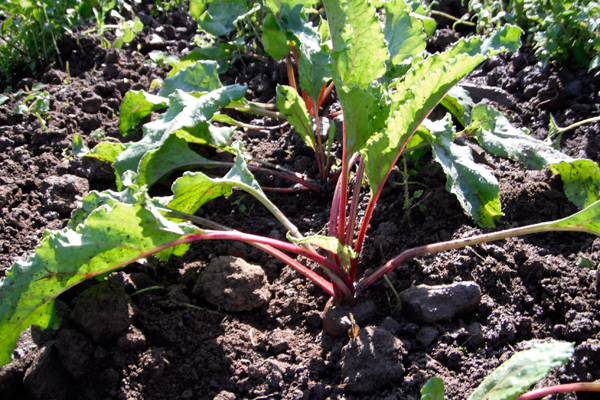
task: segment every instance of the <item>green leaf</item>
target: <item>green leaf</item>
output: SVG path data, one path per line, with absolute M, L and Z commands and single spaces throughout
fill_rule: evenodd
M 337 88 L 337 92 L 344 111 L 346 130 L 348 154 L 348 159 L 351 158 L 352 154 L 362 149 L 370 138 L 376 133 L 384 129 L 386 121 L 390 112 L 390 107 L 389 96 L 382 86 L 375 82 L 366 89 L 361 88 L 356 86 Z
M 184 92 L 209 92 L 218 89 L 222 87 L 217 71 L 218 64 L 214 61 L 210 60 L 201 60 L 181 69 L 171 77 L 163 79 L 163 87 L 159 93 L 159 96 L 167 96 L 179 89 Z
M 291 47 L 288 42 L 286 31 L 281 26 L 274 14 L 268 13 L 263 22 L 263 33 L 261 38 L 265 51 L 274 58 L 278 60 L 283 58 L 291 51 Z
M 361 153 L 365 159 L 366 173 L 373 194 L 378 192 L 400 154 L 422 122 L 454 85 L 471 71 L 488 56 L 519 44 L 518 37 L 519 28 L 507 26 L 485 41 L 475 38 L 468 41 L 460 41 L 447 51 L 430 57 L 423 61 L 416 63 L 405 78 L 394 85 L 396 90 L 391 96 L 392 102 L 390 115 L 383 130 L 371 136 Z M 353 118 L 360 120 L 368 117 L 366 113 L 358 110 Z M 509 38 L 508 43 L 498 44 L 497 36 Z M 341 92 L 338 87 L 338 95 L 342 98 Z M 516 44 L 512 42 L 516 33 Z
M 226 58 L 232 54 L 219 46 L 210 46 L 208 47 L 198 47 L 193 50 L 187 55 L 181 58 L 168 74 L 167 79 L 172 77 L 181 70 L 193 64 L 197 61 L 206 60 L 210 60 L 217 61 L 217 73 L 220 74 L 226 72 L 229 66 Z
M 425 50 L 427 37 L 423 29 L 423 24 L 416 18 L 412 16 L 404 0 L 393 0 L 384 4 L 386 20 L 385 18 L 384 35 L 390 56 L 389 61 L 389 65 L 397 65 L 404 62 L 407 58 L 411 58 Z
M 600 170 L 597 163 L 591 160 L 584 159 L 579 160 L 565 161 L 548 166 L 552 172 L 560 174 L 563 184 L 564 191 L 567 197 L 572 203 L 581 208 L 584 208 L 599 200 L 600 186 Z
M 73 154 L 77 157 L 82 157 L 86 155 L 89 151 L 89 149 L 85 144 L 80 134 L 75 134 L 73 138 L 72 146 Z
M 300 11 L 300 6 L 298 6 L 290 11 L 285 8 L 282 12 L 282 16 L 287 22 L 287 27 L 288 31 L 293 37 L 299 48 L 299 57 L 298 66 L 300 87 L 302 87 L 311 98 L 314 104 L 318 104 L 318 101 L 321 89 L 326 82 L 331 79 L 331 73 L 329 67 L 331 60 L 331 56 L 327 47 L 321 45 L 322 39 L 318 29 L 313 27 L 311 23 L 306 21 Z
M 200 27 L 207 32 L 213 35 L 218 36 L 224 35 L 235 30 L 233 23 L 238 17 L 246 13 L 248 10 L 247 4 L 245 0 L 214 0 L 210 2 L 208 10 L 203 13 L 198 20 Z
M 110 163 L 114 163 L 116 159 L 128 146 L 128 144 L 105 142 L 101 142 L 85 155 L 86 157 L 91 158 L 95 158 L 102 161 Z
M 138 169 L 138 176 L 136 182 L 140 186 L 144 185 L 151 186 L 163 177 L 176 170 L 185 167 L 196 166 L 200 163 L 208 161 L 207 159 L 190 150 L 186 140 L 180 138 L 172 134 L 170 137 L 166 139 L 162 146 L 153 150 L 148 151 L 140 161 Z
M 198 20 L 203 12 L 204 12 L 205 6 L 205 1 L 207 0 L 190 0 L 189 5 L 189 10 L 190 14 L 194 19 Z
M 129 91 L 126 94 L 121 105 L 119 119 L 119 127 L 120 133 L 124 136 L 126 136 L 128 132 L 136 127 L 142 119 L 149 115 L 153 111 L 166 108 L 168 103 L 168 99 L 141 91 Z
M 289 86 L 281 85 L 277 85 L 277 107 L 286 117 L 286 118 L 302 138 L 305 144 L 316 151 L 316 145 L 309 115 L 304 102 L 295 89 Z
M 6 102 L 10 100 L 10 98 L 8 96 L 0 94 L 0 105 L 2 105 L 6 103 Z
M 96 191 L 92 191 L 83 198 L 79 207 L 72 212 L 70 221 L 68 223 L 67 227 L 74 230 L 80 224 L 84 223 L 90 214 L 101 206 L 106 205 L 111 207 L 119 203 L 131 205 L 139 204 L 146 199 L 146 192 L 142 191 L 138 186 L 133 183 L 136 177 L 133 172 L 129 171 L 123 175 L 124 186 L 124 190 L 117 192 L 110 190 L 100 192 Z
M 350 260 L 358 258 L 358 253 L 354 252 L 351 246 L 341 244 L 337 238 L 323 235 L 314 235 L 305 237 L 301 239 L 294 238 L 288 232 L 287 238 L 292 242 L 300 245 L 311 244 L 319 247 L 340 257 L 341 265 L 350 265 Z
M 435 122 L 429 123 L 427 127 L 436 139 L 431 143 L 434 157 L 442 165 L 447 178 L 446 190 L 453 194 L 457 197 L 463 208 L 482 227 L 495 227 L 495 223 L 502 215 L 499 197 L 499 183 L 491 171 L 474 162 L 470 147 L 457 145 L 453 143 L 454 131 L 449 113 L 445 119 Z
M 575 345 L 571 343 L 554 341 L 545 343 L 538 343 L 529 350 L 522 351 L 515 354 L 488 376 L 467 400 L 497 400 L 514 399 L 543 378 L 549 373 L 550 369 L 564 365 L 573 354 Z
M 385 63 L 389 57 L 380 23 L 377 17 L 375 9 L 368 0 L 324 0 L 323 4 L 326 11 L 328 22 L 333 44 L 333 59 L 332 72 L 338 89 L 346 85 L 354 85 L 365 88 L 374 80 L 382 76 L 386 71 Z
M 185 235 L 201 231 L 187 223 L 175 223 L 163 217 L 155 210 L 146 208 L 140 204 L 133 205 L 115 204 L 112 206 L 104 205 L 91 212 L 83 224 L 79 224 L 75 229 L 66 228 L 58 232 L 48 233 L 37 247 L 33 256 L 26 260 L 17 262 L 6 272 L 6 276 L 0 283 L 0 364 L 9 363 L 12 351 L 21 332 L 30 325 L 49 326 L 54 312 L 53 303 L 55 298 L 73 286 L 87 279 L 119 269 L 130 263 L 153 254 L 165 259 L 170 253 L 181 257 L 189 247 L 185 244 L 177 246 L 169 252 L 165 252 L 161 246 L 166 246 Z
M 447 69 L 449 64 L 459 65 L 458 63 L 451 60 L 460 57 L 460 71 L 451 71 L 453 76 L 465 77 L 464 71 L 469 72 L 486 59 L 496 54 L 507 51 L 516 51 L 520 46 L 520 39 L 521 29 L 510 25 L 506 25 L 501 29 L 496 31 L 488 38 L 474 37 L 467 39 L 461 39 L 445 52 L 436 54 L 416 63 L 406 76 L 395 84 L 397 91 L 394 97 L 394 102 L 401 102 L 407 100 L 411 95 L 411 88 L 423 80 L 427 74 L 437 71 Z
M 231 195 L 233 186 L 230 182 L 219 179 L 212 179 L 200 172 L 185 172 L 182 177 L 178 178 L 172 186 L 173 196 L 160 201 L 166 203 L 169 208 L 190 214 L 194 214 L 202 205 L 211 200 L 223 196 L 227 197 Z
M 296 238 L 302 237 L 298 230 L 267 197 L 250 171 L 243 156 L 244 150 L 241 142 L 236 142 L 231 146 L 237 155 L 233 168 L 222 178 L 212 179 L 199 172 L 195 173 L 185 173 L 181 183 L 175 182 L 173 188 L 174 196 L 160 201 L 164 203 L 168 203 L 168 207 L 193 214 L 204 202 L 221 195 L 229 195 L 232 187 L 236 187 L 252 195 L 264 205 L 290 232 Z
M 572 158 L 560 152 L 549 145 L 526 134 L 521 130 L 512 126 L 506 117 L 492 107 L 481 103 L 473 107 L 471 126 L 467 129 L 477 129 L 476 133 L 478 142 L 484 149 L 494 155 L 504 157 L 519 162 L 529 169 L 542 169 L 551 164 L 572 160 Z
M 471 118 L 472 110 L 475 105 L 468 92 L 458 84 L 452 88 L 442 100 L 440 104 L 450 111 L 454 117 L 458 120 L 463 127 L 467 127 L 471 122 Z
M 291 10 L 292 9 L 301 4 L 305 7 L 311 7 L 315 5 L 319 0 L 265 0 L 265 3 L 270 10 L 273 14 L 277 14 L 281 12 L 283 8 L 287 8 Z
M 431 38 L 433 35 L 437 26 L 435 20 L 432 18 L 412 11 L 411 16 L 413 17 L 420 21 L 423 25 L 424 30 L 428 38 Z
M 28 107 L 22 102 L 21 102 L 16 105 L 14 113 L 16 115 L 24 115 L 28 113 L 29 111 Z
M 560 152 L 546 142 L 535 139 L 511 125 L 506 117 L 496 110 L 486 104 L 478 104 L 473 110 L 471 127 L 476 128 L 478 142 L 487 151 L 495 155 L 507 158 L 519 162 L 529 169 L 542 169 L 548 166 L 552 172 L 560 174 L 563 181 L 564 190 L 569 200 L 579 207 L 585 207 L 599 199 L 600 181 L 600 169 L 595 162 L 585 159 L 576 160 Z
M 137 171 L 139 162 L 147 152 L 162 146 L 172 133 L 187 140 L 212 145 L 217 147 L 228 144 L 228 138 L 224 133 L 231 132 L 230 128 L 220 129 L 210 129 L 207 122 L 220 107 L 224 107 L 232 101 L 241 99 L 246 91 L 246 87 L 238 85 L 230 85 L 211 92 L 198 98 L 177 90 L 169 96 L 170 108 L 154 121 L 145 125 L 143 129 L 144 137 L 139 141 L 131 144 L 116 159 L 114 165 L 117 178 L 117 186 L 121 188 L 120 177 L 126 170 Z
M 45 115 L 49 111 L 50 107 L 50 103 L 49 99 L 48 92 L 43 92 L 35 96 L 35 100 L 33 104 L 29 108 L 29 112 L 36 114 Z
M 426 383 L 420 391 L 421 395 L 421 400 L 444 400 L 444 384 L 442 380 L 436 377 L 431 377 Z

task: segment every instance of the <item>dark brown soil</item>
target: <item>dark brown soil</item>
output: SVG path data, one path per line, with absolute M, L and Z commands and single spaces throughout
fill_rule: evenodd
M 362 294 L 358 302 L 371 301 L 377 306 L 361 327 L 383 325 L 403 343 L 403 378 L 358 395 L 347 390 L 342 373 L 342 349 L 351 338 L 334 339 L 322 330 L 321 314 L 328 298 L 319 288 L 279 262 L 244 244 L 224 242 L 195 243 L 183 258 L 164 263 L 134 264 L 108 278 L 129 295 L 147 287 L 154 289 L 124 299 L 136 312 L 129 327 L 116 338 L 92 340 L 69 316 L 83 291 L 99 282 L 86 282 L 61 296 L 63 323 L 59 331 L 40 332 L 35 328 L 23 335 L 13 362 L 0 370 L 0 398 L 10 399 L 416 399 L 425 381 L 433 375 L 444 379 L 447 399 L 465 399 L 481 381 L 526 341 L 549 338 L 576 342 L 575 356 L 562 368 L 553 372 L 542 384 L 600 380 L 600 328 L 597 269 L 577 266 L 580 256 L 598 264 L 600 240 L 587 234 L 557 233 L 533 235 L 420 258 L 399 266 L 389 277 L 398 292 L 415 285 L 475 281 L 484 295 L 477 309 L 441 323 L 420 324 L 407 314 L 398 315 L 394 295 L 383 280 Z M 102 128 L 108 138 L 123 140 L 118 131 L 118 115 L 121 99 L 129 89 L 146 89 L 155 78 L 164 77 L 168 69 L 145 66 L 146 37 L 155 33 L 164 39 L 163 51 L 180 55 L 189 49 L 197 26 L 184 12 L 173 11 L 146 27 L 143 34 L 124 50 L 106 50 L 95 37 L 66 38 L 62 44 L 71 75 L 53 68 L 40 77 L 52 97 L 47 130 L 42 128 L 35 115 L 15 116 L 16 99 L 0 107 L 0 277 L 15 260 L 30 255 L 45 229 L 63 229 L 76 202 L 89 189 L 115 189 L 112 168 L 94 160 L 73 158 L 70 150 L 74 134 L 81 134 L 91 148 L 99 139 L 91 133 Z M 466 79 L 470 84 L 503 89 L 481 93 L 509 115 L 514 125 L 527 127 L 537 139 L 545 138 L 551 113 L 561 127 L 598 114 L 600 77 L 564 67 L 540 68 L 526 47 L 515 54 L 506 54 L 489 60 Z M 369 229 L 359 273 L 378 266 L 408 248 L 481 232 L 445 188 L 445 174 L 428 156 L 421 160 L 419 172 L 411 179 L 427 185 L 419 207 L 412 208 L 409 218 L 403 207 L 403 186 L 389 184 L 384 190 Z M 563 195 L 561 180 L 547 171 L 525 171 L 512 162 L 484 155 L 479 161 L 492 167 L 501 184 L 503 212 L 500 229 L 566 217 L 577 210 Z M 249 311 L 229 313 L 216 309 L 194 291 L 194 285 L 211 259 L 228 254 L 264 267 L 271 296 L 268 305 Z M 318 178 L 313 154 L 291 130 L 239 133 L 251 155 Z M 259 203 L 237 192 L 229 198 L 213 201 L 197 213 L 243 231 L 284 239 L 285 231 Z M 325 186 L 322 192 L 272 193 L 268 195 L 303 233 L 320 233 L 328 220 L 332 189 Z M 223 81 L 248 84 L 253 100 L 272 102 L 275 84 L 286 82 L 285 69 L 273 61 L 248 63 L 235 60 Z M 577 128 L 563 135 L 560 148 L 569 155 L 600 161 L 600 123 Z M 430 51 L 442 49 L 454 33 L 441 29 L 431 43 Z M 257 176 L 267 186 L 284 187 L 290 184 L 278 178 Z M 35 82 L 33 77 L 10 83 L 14 92 Z M 550 397 L 558 399 L 593 399 L 592 395 L 572 394 Z M 256 123 L 276 125 L 281 122 L 262 119 Z M 394 173 L 389 180 L 401 182 L 400 173 Z M 410 185 L 410 193 L 423 187 Z M 147 4 L 138 10 L 149 13 Z

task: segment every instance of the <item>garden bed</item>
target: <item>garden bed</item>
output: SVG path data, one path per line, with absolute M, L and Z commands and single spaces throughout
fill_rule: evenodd
M 87 289 L 99 283 L 89 279 L 60 296 L 61 329 L 41 332 L 34 327 L 23 334 L 15 351 L 16 360 L 0 369 L 0 397 L 15 399 L 236 399 L 339 399 L 343 398 L 400 399 L 418 398 L 420 389 L 432 375 L 444 379 L 447 399 L 465 399 L 489 373 L 528 341 L 554 339 L 575 342 L 575 355 L 565 366 L 549 375 L 541 385 L 600 379 L 597 263 L 599 239 L 584 233 L 539 234 L 420 257 L 401 265 L 388 276 L 397 292 L 422 284 L 433 285 L 475 281 L 483 296 L 477 308 L 445 321 L 422 323 L 406 312 L 399 313 L 393 292 L 383 280 L 361 293 L 358 301 L 372 307 L 359 322 L 360 328 L 381 327 L 398 339 L 383 343 L 398 352 L 401 366 L 385 364 L 373 354 L 378 373 L 367 386 L 352 382 L 351 337 L 333 338 L 322 330 L 321 314 L 329 298 L 320 288 L 277 260 L 245 244 L 223 241 L 194 243 L 184 257 L 164 262 L 135 263 L 109 276 L 104 289 L 116 293 L 111 301 L 71 314 Z M 90 148 L 101 139 L 99 128 L 110 138 L 121 141 L 118 116 L 122 98 L 129 89 L 148 89 L 153 79 L 165 77 L 169 68 L 143 65 L 149 51 L 160 50 L 177 55 L 193 48 L 190 42 L 196 32 L 196 21 L 177 9 L 154 20 L 146 18 L 144 32 L 122 50 L 102 48 L 94 36 L 63 38 L 63 56 L 69 61 L 70 73 L 52 68 L 39 79 L 50 95 L 49 123 L 45 130 L 35 115 L 14 115 L 16 99 L 0 106 L 0 244 L 0 277 L 16 259 L 30 255 L 45 229 L 65 228 L 76 202 L 90 190 L 115 189 L 113 169 L 97 160 L 76 158 L 70 150 L 75 133 L 81 135 Z M 493 56 L 464 80 L 473 97 L 488 99 L 508 116 L 514 125 L 527 128 L 536 139 L 546 138 L 551 113 L 561 127 L 597 115 L 600 77 L 566 67 L 540 67 L 527 46 L 516 53 Z M 405 208 L 401 172 L 393 172 L 382 194 L 371 223 L 359 263 L 359 276 L 408 248 L 483 232 L 463 211 L 456 198 L 445 190 L 446 176 L 429 155 L 422 159 L 409 191 L 427 188 L 408 216 Z M 498 227 L 507 228 L 564 218 L 578 211 L 563 195 L 561 179 L 549 171 L 525 171 L 516 163 L 474 151 L 477 162 L 488 166 L 499 180 L 504 215 Z M 225 256 L 240 258 L 262 267 L 267 277 L 267 302 L 249 311 L 225 312 L 209 302 L 196 285 L 207 265 Z M 279 130 L 241 131 L 234 133 L 252 156 L 320 179 L 312 150 L 287 126 Z M 230 197 L 212 200 L 197 215 L 246 232 L 284 240 L 286 232 L 259 202 L 237 191 Z M 269 197 L 304 234 L 316 234 L 327 224 L 333 188 L 324 184 L 319 192 L 268 193 Z M 222 82 L 247 84 L 252 101 L 273 102 L 276 84 L 287 84 L 285 64 L 271 60 L 234 60 Z M 600 161 L 600 124 L 594 123 L 563 134 L 560 149 L 572 157 Z M 440 25 L 427 50 L 438 51 L 461 36 Z M 257 179 L 266 186 L 285 187 L 288 181 L 257 173 Z M 9 83 L 14 91 L 32 87 L 36 80 L 28 78 Z M 263 125 L 277 125 L 284 121 L 265 118 L 245 121 Z M 168 194 L 168 184 L 152 188 L 158 194 Z M 565 398 L 592 399 L 593 395 L 580 394 Z M 83 334 L 82 318 L 90 324 Z M 150 13 L 142 6 L 137 12 Z

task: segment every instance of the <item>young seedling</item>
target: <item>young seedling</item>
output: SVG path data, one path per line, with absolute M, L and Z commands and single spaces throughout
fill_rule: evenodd
M 328 236 L 306 236 L 270 201 L 249 170 L 241 143 L 230 143 L 230 131 L 211 126 L 211 118 L 219 108 L 235 105 L 254 107 L 242 101 L 246 89 L 238 85 L 222 86 L 218 79 L 216 62 L 196 62 L 166 80 L 158 96 L 137 91 L 125 98 L 121 111 L 121 129 L 124 134 L 154 109 L 169 109 L 144 127 L 141 141 L 109 146 L 95 153 L 114 163 L 119 191 L 90 192 L 63 231 L 47 232 L 31 258 L 14 264 L 0 284 L 0 363 L 7 363 L 20 333 L 30 325 L 55 326 L 54 299 L 63 292 L 86 279 L 102 276 L 151 255 L 166 261 L 171 255 L 182 256 L 194 240 L 236 240 L 251 244 L 292 267 L 341 303 L 353 305 L 361 291 L 409 257 L 530 233 L 556 230 L 577 231 L 600 235 L 600 202 L 598 198 L 600 171 L 591 160 L 573 160 L 514 129 L 496 111 L 482 104 L 471 108 L 450 90 L 466 75 L 489 56 L 518 48 L 521 30 L 508 25 L 486 39 L 476 37 L 460 41 L 446 51 L 426 58 L 413 51 L 424 47 L 423 23 L 413 16 L 404 2 L 397 0 L 384 3 L 386 19 L 383 29 L 372 3 L 366 0 L 343 1 L 323 0 L 331 39 L 331 74 L 342 109 L 343 120 L 341 170 L 333 195 Z M 440 101 L 449 105 L 482 147 L 493 149 L 495 154 L 520 161 L 532 168 L 554 167 L 563 179 L 568 198 L 584 209 L 565 219 L 406 250 L 355 285 L 358 259 L 381 190 L 400 156 L 428 145 L 448 176 L 448 187 L 479 225 L 492 228 L 501 215 L 497 181 L 490 172 L 474 164 L 469 149 L 454 143 L 454 128 L 449 116 L 434 123 L 426 118 Z M 256 198 L 287 229 L 289 242 L 240 232 L 193 215 L 204 203 L 221 196 L 229 196 L 235 187 Z M 198 155 L 190 150 L 187 143 L 207 144 L 234 152 L 236 159 L 232 169 L 223 178 L 212 178 L 200 172 L 186 172 L 172 184 L 172 196 L 151 198 L 147 188 L 184 160 L 199 162 Z M 370 196 L 362 221 L 358 221 L 358 206 L 363 177 L 368 180 Z M 288 254 L 304 257 L 320 267 L 325 277 Z M 349 195 L 351 170 L 356 166 L 354 191 Z

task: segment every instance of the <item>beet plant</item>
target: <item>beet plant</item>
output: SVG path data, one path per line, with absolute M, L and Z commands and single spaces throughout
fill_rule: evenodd
M 55 232 L 46 232 L 31 258 L 14 263 L 0 284 L 0 363 L 10 362 L 11 352 L 21 332 L 32 324 L 45 328 L 58 325 L 54 302 L 61 293 L 89 278 L 101 278 L 131 263 L 153 255 L 166 262 L 170 256 L 183 256 L 192 241 L 224 239 L 246 242 L 285 262 L 343 304 L 354 304 L 360 291 L 410 257 L 529 233 L 558 230 L 577 231 L 600 235 L 599 173 L 597 165 L 589 160 L 574 160 L 512 126 L 499 113 L 483 103 L 473 107 L 452 87 L 489 56 L 518 49 L 521 30 L 507 25 L 487 38 L 475 37 L 459 41 L 444 52 L 428 56 L 423 54 L 425 35 L 422 21 L 400 0 L 383 3 L 386 22 L 381 24 L 374 6 L 367 0 L 344 1 L 324 0 L 330 43 L 319 47 L 332 59 L 328 66 L 342 109 L 343 120 L 341 169 L 332 198 L 329 235 L 305 236 L 268 198 L 252 174 L 240 142 L 231 143 L 232 128 L 212 125 L 219 110 L 226 107 L 283 116 L 277 112 L 244 100 L 245 87 L 238 85 L 223 86 L 218 78 L 216 61 L 200 61 L 187 65 L 165 80 L 158 95 L 131 91 L 124 99 L 120 115 L 122 132 L 127 133 L 154 110 L 167 110 L 142 128 L 143 138 L 126 144 L 102 143 L 86 155 L 114 163 L 118 191 L 91 192 L 84 198 L 65 229 Z M 456 195 L 463 207 L 481 227 L 493 228 L 501 215 L 498 182 L 491 172 L 474 163 L 469 148 L 454 142 L 475 137 L 480 146 L 494 154 L 516 160 L 530 168 L 549 168 L 562 176 L 567 197 L 583 210 L 565 219 L 409 249 L 355 284 L 357 265 L 373 212 L 383 186 L 400 156 L 409 155 L 426 146 L 430 147 L 436 160 L 441 163 L 448 177 L 447 189 Z M 241 232 L 194 215 L 201 206 L 212 199 L 230 195 L 234 189 L 246 192 L 259 200 L 288 231 L 288 242 Z M 182 167 L 215 166 L 190 149 L 189 144 L 205 144 L 231 152 L 236 156 L 230 172 L 218 179 L 197 171 L 186 171 L 173 183 L 171 197 L 150 197 L 148 187 Z M 457 134 L 449 116 L 434 122 L 426 118 L 439 103 L 447 106 L 465 128 Z M 369 184 L 369 202 L 362 220 L 358 221 L 358 200 L 364 178 Z M 289 254 L 307 258 L 322 268 L 320 274 Z M 306 181 L 290 172 L 278 171 L 294 180 Z M 301 104 L 299 98 L 286 95 L 284 100 Z M 305 22 L 301 8 L 289 7 Z M 352 170 L 355 176 L 353 193 L 349 194 Z

